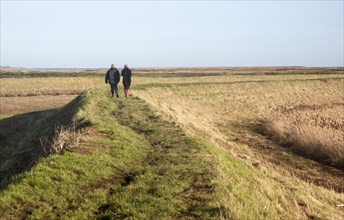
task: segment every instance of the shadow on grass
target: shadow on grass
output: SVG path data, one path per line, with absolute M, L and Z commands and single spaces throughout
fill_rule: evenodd
M 55 134 L 54 133 L 57 126 L 71 126 L 76 110 L 76 106 L 79 105 L 80 96 L 62 108 L 53 109 L 42 111 L 27 113 L 0 120 L 0 190 L 4 189 L 10 184 L 21 177 L 12 178 L 16 175 L 28 170 L 37 163 L 40 158 L 48 155 L 47 150 L 42 146 L 41 139 L 43 136 L 45 141 L 51 142 Z
M 45 155 L 44 150 L 40 143 L 39 139 L 45 127 L 43 121 L 47 116 L 52 115 L 58 111 L 57 109 L 43 111 L 23 114 L 9 118 L 3 119 L 0 122 L 0 181 L 0 189 L 4 188 L 11 182 L 10 179 L 15 175 L 31 168 L 39 158 Z

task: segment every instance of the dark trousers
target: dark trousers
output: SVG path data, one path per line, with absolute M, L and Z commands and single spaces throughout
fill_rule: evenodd
M 131 78 L 123 78 L 123 85 L 125 90 L 128 90 L 130 88 L 131 82 Z
M 118 89 L 117 84 L 110 84 L 111 88 L 111 92 L 112 96 L 113 96 L 115 92 L 118 98 Z

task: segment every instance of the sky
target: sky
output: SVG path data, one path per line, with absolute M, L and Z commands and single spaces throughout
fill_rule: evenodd
M 307 66 L 311 67 L 328 66 L 344 66 L 344 0 L 333 1 L 173 1 L 20 1 L 1 0 L 1 35 L 0 44 L 1 66 L 36 68 L 93 68 L 108 67 L 113 63 L 119 66 L 127 63 L 132 67 L 199 67 L 222 66 Z

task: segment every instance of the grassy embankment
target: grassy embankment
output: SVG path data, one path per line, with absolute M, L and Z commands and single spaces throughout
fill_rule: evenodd
M 41 159 L 31 170 L 17 176 L 6 189 L 0 193 L 0 216 L 6 219 L 19 218 L 56 218 L 71 219 L 103 217 L 116 218 L 132 217 L 137 218 L 171 218 L 219 216 L 219 208 L 215 202 L 212 165 L 209 161 L 209 153 L 199 140 L 187 136 L 175 125 L 163 121 L 142 101 L 137 99 L 113 101 L 105 95 L 104 91 L 85 93 L 79 103 L 73 103 L 78 109 L 76 116 L 79 123 L 93 125 L 88 127 L 84 126 L 78 146 L 67 146 L 72 151 L 67 151 L 60 155 L 52 155 Z
M 185 79 L 173 78 L 163 84 L 150 85 L 151 80 L 159 82 L 160 78 L 146 79 L 149 84 L 137 86 L 142 89 L 133 92 L 151 103 L 166 117 L 179 124 L 189 131 L 209 139 L 220 147 L 199 139 L 184 137 L 184 132 L 169 123 L 161 121 L 142 100 L 130 99 L 126 102 L 118 101 L 113 103 L 100 92 L 86 95 L 86 104 L 76 116 L 91 122 L 92 126 L 85 130 L 84 140 L 71 152 L 42 159 L 31 171 L 20 176 L 16 182 L 1 193 L 1 211 L 5 216 L 26 217 L 48 216 L 53 217 L 61 213 L 62 218 L 75 217 L 112 217 L 163 218 L 204 217 L 246 219 L 296 219 L 316 218 L 331 219 L 342 219 L 344 211 L 335 205 L 344 203 L 343 195 L 327 189 L 309 184 L 290 175 L 284 175 L 281 167 L 276 167 L 263 154 L 273 157 L 267 153 L 270 149 L 254 156 L 260 149 L 251 148 L 253 144 L 267 146 L 262 137 L 252 131 L 261 120 L 269 118 L 278 107 L 299 102 L 304 99 L 309 103 L 331 103 L 337 100 L 336 93 L 341 94 L 340 80 L 332 79 L 328 85 L 322 80 L 317 80 L 315 76 L 295 76 L 303 79 L 294 82 L 287 76 L 276 76 L 253 77 L 246 80 L 235 80 L 228 76 L 228 83 L 202 83 L 194 82 L 201 79 L 190 78 L 189 85 Z M 311 95 L 312 89 L 319 89 L 327 92 L 317 100 Z M 291 163 L 310 164 L 297 156 Z M 250 165 L 258 159 L 261 161 L 257 166 Z M 173 80 L 182 81 L 181 83 L 170 85 Z M 188 146 L 182 146 L 186 138 Z M 266 77 L 277 77 L 270 81 Z M 320 74 L 318 78 L 327 78 Z M 306 92 L 297 88 L 306 88 Z M 292 157 L 283 154 L 287 159 Z M 182 164 L 186 165 L 183 172 Z M 287 162 L 281 159 L 282 164 Z M 242 158 L 236 158 L 233 154 Z

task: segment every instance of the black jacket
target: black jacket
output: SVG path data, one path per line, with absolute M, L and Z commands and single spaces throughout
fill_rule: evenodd
M 126 85 L 130 86 L 131 82 L 131 78 L 132 74 L 130 69 L 126 67 L 122 70 L 122 74 L 121 74 L 123 77 L 123 84 Z
M 118 84 L 120 80 L 120 74 L 118 70 L 116 68 L 112 67 L 107 71 L 107 72 L 105 76 L 105 83 L 114 84 Z

